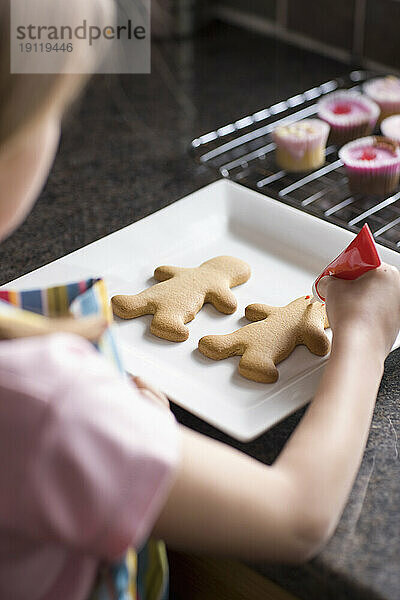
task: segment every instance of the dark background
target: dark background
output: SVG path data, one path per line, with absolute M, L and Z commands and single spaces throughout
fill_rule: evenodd
M 252 15 L 258 18 L 260 28 L 263 21 L 278 25 L 277 35 L 296 34 L 300 36 L 297 42 L 305 44 L 315 41 L 325 45 L 325 51 L 345 51 L 347 60 L 363 61 L 368 66 L 369 61 L 400 69 L 400 0 L 246 0 L 217 0 L 213 5 L 220 15 L 227 19 L 246 22 L 244 16 Z
M 151 76 L 94 76 L 81 100 L 66 117 L 60 149 L 50 178 L 38 202 L 24 225 L 0 247 L 1 283 L 5 283 L 154 212 L 214 180 L 216 175 L 193 161 L 187 152 L 191 139 L 347 72 L 349 64 L 289 45 L 273 37 L 264 36 L 218 22 L 211 22 L 192 38 L 154 42 Z M 363 462 L 341 522 L 333 538 L 317 559 L 299 568 L 259 565 L 255 568 L 305 600 L 399 600 L 400 512 L 400 466 L 397 441 L 400 435 L 399 394 L 400 378 L 398 350 L 389 356 Z M 239 444 L 179 408 L 173 407 L 178 419 L 186 425 L 235 446 L 263 462 L 272 463 L 303 413 L 298 412 L 250 444 Z M 341 5 L 347 16 L 352 3 L 319 1 L 315 12 L 316 26 L 326 16 L 320 6 L 337 6 L 331 14 L 340 16 Z M 295 8 L 288 14 L 302 27 L 309 28 L 309 21 Z M 392 0 L 376 0 L 375 4 L 400 5 Z M 262 2 L 247 2 L 248 7 L 263 8 Z M 327 23 L 326 29 L 333 36 L 336 28 Z M 306 3 L 293 0 L 292 6 Z

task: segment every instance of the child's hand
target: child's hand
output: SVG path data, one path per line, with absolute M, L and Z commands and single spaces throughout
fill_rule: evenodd
M 135 384 L 143 396 L 160 405 L 164 408 L 170 409 L 168 398 L 162 392 L 153 387 L 142 379 L 140 377 L 132 376 L 132 380 Z
M 81 318 L 75 318 L 70 316 L 61 318 L 50 318 L 35 314 L 29 314 L 29 321 L 22 321 L 7 314 L 0 316 L 0 340 L 8 340 L 29 337 L 48 335 L 55 333 L 71 333 L 82 337 L 93 342 L 97 342 L 103 334 L 107 327 L 107 322 L 105 318 L 97 316 L 93 316 Z
M 330 277 L 325 284 L 325 292 L 327 300 L 327 310 L 330 326 L 335 334 L 349 333 L 353 335 L 356 331 L 369 336 L 374 348 L 383 353 L 384 357 L 390 352 L 399 330 L 400 322 L 400 274 L 396 267 L 383 263 L 379 268 L 369 272 L 354 281 L 347 281 Z

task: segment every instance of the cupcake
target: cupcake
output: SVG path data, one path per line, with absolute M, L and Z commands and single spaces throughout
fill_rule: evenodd
M 393 76 L 386 76 L 388 77 L 377 78 L 366 82 L 363 87 L 364 93 L 372 100 L 378 104 L 381 110 L 381 115 L 379 120 L 382 121 L 389 116 L 400 113 L 400 78 Z
M 398 115 L 394 115 L 385 119 L 381 124 L 381 130 L 383 135 L 387 137 L 391 138 L 400 143 L 400 114 Z
M 329 140 L 332 144 L 341 145 L 350 141 L 369 134 L 373 131 L 380 113 L 380 109 L 376 103 L 359 93 L 345 90 L 329 94 L 318 102 L 318 116 L 329 124 L 331 128 L 331 132 Z
M 371 136 L 356 140 L 345 145 L 339 152 L 339 157 L 345 165 L 349 180 L 349 186 L 352 193 L 377 194 L 389 194 L 393 192 L 399 184 L 400 174 L 400 144 L 394 140 L 386 137 L 378 136 Z
M 324 165 L 326 144 L 329 133 L 329 125 L 326 123 L 317 119 L 305 119 L 305 120 L 277 127 L 274 131 L 272 136 L 276 146 L 276 162 L 280 168 L 289 172 L 303 172 L 316 169 Z

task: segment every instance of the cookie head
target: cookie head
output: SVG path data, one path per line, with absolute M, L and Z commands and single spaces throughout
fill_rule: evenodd
M 212 269 L 224 274 L 229 277 L 232 286 L 240 285 L 248 281 L 251 275 L 251 270 L 249 265 L 241 259 L 229 256 L 220 256 L 211 259 L 202 264 L 200 268 L 207 269 Z

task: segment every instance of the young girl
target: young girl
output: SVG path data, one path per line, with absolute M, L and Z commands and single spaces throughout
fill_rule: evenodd
M 266 466 L 233 449 L 177 425 L 162 394 L 138 379 L 132 384 L 118 377 L 102 356 L 83 338 L 66 333 L 0 342 L 0 580 L 0 598 L 40 600 L 86 600 L 91 591 L 100 561 L 117 559 L 130 544 L 138 549 L 150 534 L 164 539 L 172 548 L 267 561 L 302 562 L 315 555 L 334 532 L 352 486 L 364 451 L 385 359 L 398 333 L 400 317 L 400 275 L 394 267 L 385 265 L 354 282 L 332 280 L 326 285 L 327 309 L 334 336 L 331 355 L 322 380 L 309 409 L 273 466 Z M 4 239 L 23 221 L 45 181 L 57 148 L 62 115 L 82 82 L 72 76 L 10 76 L 8 60 L 9 16 L 0 8 L 1 69 L 0 74 L 0 236 Z

